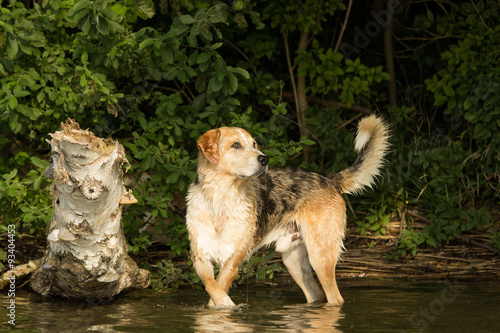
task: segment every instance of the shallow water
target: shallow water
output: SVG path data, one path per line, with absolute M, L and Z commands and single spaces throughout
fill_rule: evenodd
M 25 291 L 16 292 L 16 331 L 21 332 L 500 332 L 500 285 L 464 285 L 452 283 L 414 284 L 392 283 L 388 286 L 347 286 L 340 281 L 339 286 L 346 302 L 341 308 L 324 304 L 304 304 L 305 299 L 298 287 L 242 287 L 232 290 L 230 294 L 236 304 L 245 304 L 236 310 L 210 310 L 205 307 L 208 298 L 203 291 L 183 290 L 171 294 L 157 293 L 147 290 L 133 292 L 107 305 L 91 306 L 81 303 L 49 300 L 37 294 Z M 7 323 L 6 292 L 2 291 L 0 314 L 1 322 L 0 331 L 9 331 L 13 327 Z

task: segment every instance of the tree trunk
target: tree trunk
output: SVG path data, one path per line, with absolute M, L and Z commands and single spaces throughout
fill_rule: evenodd
M 307 129 L 306 112 L 309 107 L 307 100 L 306 91 L 306 77 L 297 75 L 297 107 L 296 105 L 298 123 L 301 136 L 309 137 Z M 307 51 L 308 41 L 308 34 L 302 33 L 299 41 L 298 50 L 299 55 L 302 51 Z M 309 160 L 310 150 L 309 146 L 303 146 L 304 157 L 304 161 L 308 162 Z M 302 63 L 298 63 L 298 71 L 303 65 Z
M 52 220 L 47 230 L 47 247 L 42 267 L 34 273 L 31 282 L 32 289 L 45 296 L 61 296 L 73 299 L 111 299 L 119 293 L 148 286 L 150 273 L 139 268 L 127 254 L 127 245 L 123 234 L 121 215 L 123 205 L 137 202 L 130 191 L 123 186 L 123 177 L 122 164 L 128 165 L 122 144 L 108 140 L 104 141 L 88 131 L 81 130 L 75 121 L 68 119 L 65 124 L 61 124 L 61 130 L 51 135 L 52 163 L 45 173 L 47 177 L 54 179 L 52 190 L 54 196 Z
M 394 13 L 392 13 L 392 8 L 395 8 L 395 0 L 388 0 L 387 3 L 388 21 L 384 31 L 384 46 L 386 62 L 386 66 L 390 79 L 388 85 L 388 89 L 389 105 L 391 108 L 397 106 L 397 90 L 395 68 L 394 62 L 393 45 L 393 38 L 392 38 L 394 27 Z

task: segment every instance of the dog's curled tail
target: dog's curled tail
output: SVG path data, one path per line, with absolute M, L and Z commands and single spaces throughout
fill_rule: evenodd
M 374 115 L 372 115 L 362 119 L 359 123 L 356 137 L 354 143 L 354 147 L 358 154 L 356 161 L 348 168 L 330 177 L 337 183 L 340 188 L 342 193 L 359 193 L 367 186 L 371 188 L 374 182 L 375 177 L 379 175 L 380 170 L 384 163 L 384 159 L 389 147 L 388 138 L 389 140 L 389 133 L 386 124 L 379 118 Z

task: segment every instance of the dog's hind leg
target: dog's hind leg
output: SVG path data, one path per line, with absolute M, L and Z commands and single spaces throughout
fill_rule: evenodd
M 309 261 L 317 276 L 325 293 L 328 303 L 342 305 L 344 301 L 337 286 L 335 274 L 335 268 L 342 248 L 346 215 L 345 214 L 345 203 L 339 195 L 330 191 L 316 192 L 315 200 L 308 201 L 302 208 L 302 211 L 297 220 L 302 222 L 301 233 L 308 253 Z
M 325 292 L 328 303 L 334 303 L 332 304 L 342 305 L 344 301 L 339 291 L 336 281 L 335 272 L 335 268 L 339 254 L 340 246 L 333 240 L 323 236 L 322 242 L 310 244 L 307 248 L 310 262 Z
M 287 268 L 289 273 L 305 294 L 308 304 L 317 301 L 322 301 L 325 299 L 325 295 L 317 283 L 313 275 L 311 265 L 308 258 L 308 254 L 304 244 L 300 243 L 282 254 L 283 262 Z

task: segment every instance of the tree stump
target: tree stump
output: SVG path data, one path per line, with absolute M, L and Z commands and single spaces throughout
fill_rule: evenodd
M 47 229 L 47 246 L 42 267 L 35 272 L 31 280 L 31 286 L 34 291 L 47 296 L 60 296 L 72 299 L 101 300 L 110 300 L 120 293 L 132 290 L 145 288 L 149 285 L 150 273 L 142 269 L 127 255 L 127 246 L 123 233 L 121 218 L 123 205 L 137 202 L 131 191 L 126 189 L 123 184 L 123 165 L 129 166 L 123 146 L 111 140 L 103 140 L 86 130 L 82 130 L 74 120 L 70 119 L 61 124 L 61 130 L 51 135 L 52 162 L 44 175 L 55 180 L 52 186 L 53 200 L 53 213 L 51 222 Z

